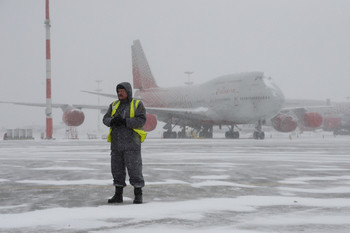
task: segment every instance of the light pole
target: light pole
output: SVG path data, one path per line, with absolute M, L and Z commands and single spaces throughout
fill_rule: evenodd
M 190 71 L 186 71 L 183 73 L 187 74 L 187 77 L 188 81 L 184 83 L 187 85 L 192 85 L 193 83 L 194 82 L 190 81 L 190 75 L 194 73 L 195 72 Z

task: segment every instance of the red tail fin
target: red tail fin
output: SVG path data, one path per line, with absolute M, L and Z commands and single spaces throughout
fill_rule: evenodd
M 157 88 L 158 86 L 153 76 L 145 55 L 142 48 L 141 44 L 139 40 L 134 40 L 133 45 L 131 46 L 132 52 L 132 57 L 133 79 L 133 88 L 136 89 L 140 89 L 140 90 L 152 88 Z

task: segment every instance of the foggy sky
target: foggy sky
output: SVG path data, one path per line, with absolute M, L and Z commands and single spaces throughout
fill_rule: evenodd
M 181 86 L 187 79 L 184 71 L 193 71 L 192 82 L 200 83 L 225 74 L 252 71 L 263 71 L 267 76 L 271 76 L 280 87 L 287 98 L 329 99 L 336 101 L 345 101 L 345 97 L 350 96 L 350 44 L 350 0 L 224 0 L 94 0 L 50 0 L 51 33 L 52 89 L 52 103 L 97 104 L 97 97 L 81 92 L 81 90 L 95 90 L 97 86 L 96 80 L 103 80 L 100 87 L 106 93 L 115 93 L 116 84 L 123 81 L 132 82 L 131 57 L 131 47 L 133 40 L 140 39 L 153 73 L 159 86 Z M 0 0 L 0 29 L 1 33 L 0 54 L 0 101 L 45 102 L 45 0 Z M 0 104 L 0 128 L 21 127 L 32 124 L 45 124 L 45 109 L 15 105 Z M 86 120 L 83 127 L 97 127 L 97 113 L 93 110 L 85 110 Z M 53 110 L 54 124 L 61 123 L 62 110 Z M 113 99 L 100 97 L 100 104 L 108 105 Z

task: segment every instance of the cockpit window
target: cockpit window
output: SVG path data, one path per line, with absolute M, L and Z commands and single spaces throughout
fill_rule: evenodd
M 271 77 L 267 77 L 266 76 L 262 77 L 262 78 L 266 86 L 276 89 L 277 87 L 275 83 L 274 83 L 272 78 Z
M 257 76 L 255 79 L 255 81 L 260 80 L 264 79 L 263 78 L 263 76 Z

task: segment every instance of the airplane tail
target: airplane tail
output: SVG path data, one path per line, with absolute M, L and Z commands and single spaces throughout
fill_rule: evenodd
M 136 89 L 140 89 L 140 90 L 152 88 L 157 88 L 158 86 L 153 76 L 145 55 L 142 48 L 141 44 L 139 40 L 135 40 L 134 42 L 133 40 L 133 45 L 131 46 L 132 52 L 132 58 L 133 80 L 133 88 Z

